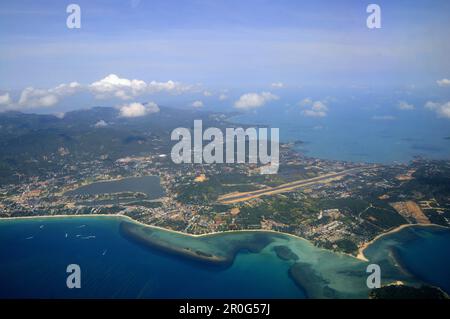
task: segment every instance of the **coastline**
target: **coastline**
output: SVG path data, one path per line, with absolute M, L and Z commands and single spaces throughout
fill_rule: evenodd
M 444 226 L 436 224 L 403 224 L 391 230 L 376 236 L 371 240 L 365 243 L 361 246 L 359 247 L 357 256 L 355 257 L 357 258 L 364 261 L 369 261 L 365 255 L 364 256 L 364 251 L 376 241 L 384 237 L 385 236 L 396 233 L 406 228 L 415 227 L 433 227 L 437 228 L 450 229 L 449 227 Z
M 208 233 L 199 235 L 187 233 L 175 230 L 165 228 L 158 226 L 146 224 L 136 220 L 128 216 L 120 214 L 81 214 L 79 215 L 54 215 L 32 216 L 4 217 L 0 218 L 0 223 L 2 219 L 3 220 L 12 220 L 48 218 L 75 218 L 79 217 L 83 218 L 90 217 L 101 217 L 122 218 L 134 223 L 142 226 L 160 230 L 175 234 L 182 235 L 194 238 L 202 238 L 224 234 L 231 233 L 229 234 L 236 233 L 254 232 L 265 233 L 269 233 L 286 236 L 294 238 L 298 240 L 306 241 L 312 244 L 308 239 L 292 234 L 273 230 L 257 229 L 230 230 Z M 320 247 L 313 244 L 317 249 L 325 251 L 343 255 L 357 259 L 361 261 L 366 261 L 348 253 L 342 252 L 337 252 Z
M 203 238 L 222 234 L 233 233 L 253 232 L 268 233 L 283 235 L 300 240 L 306 241 L 312 243 L 307 239 L 293 234 L 272 230 L 257 229 L 229 230 L 196 235 L 197 234 L 191 234 L 158 226 L 146 224 L 123 214 L 89 214 L 71 215 L 63 214 L 61 215 L 26 216 L 8 217 L 1 217 L 0 222 L 3 220 L 15 220 L 38 219 L 76 218 L 90 218 L 94 217 L 107 218 L 121 218 L 141 226 L 156 229 L 175 234 L 187 236 L 193 238 Z M 435 227 L 449 229 L 449 228 L 441 225 L 433 224 L 403 224 L 387 232 L 378 235 L 371 240 L 365 243 L 359 248 L 356 256 L 345 252 L 337 252 L 320 247 L 313 244 L 316 248 L 321 250 L 351 257 L 363 262 L 370 262 L 364 254 L 364 251 L 377 240 L 383 237 L 400 231 L 405 228 L 412 227 Z
M 57 220 L 56 225 L 65 218 L 88 223 L 82 218 L 110 221 L 119 226 L 119 231 L 128 239 L 153 249 L 157 249 L 162 252 L 185 258 L 208 265 L 228 268 L 233 264 L 234 258 L 239 249 L 253 247 L 255 243 L 261 247 L 260 239 L 265 237 L 253 237 L 258 233 L 267 235 L 272 234 L 285 236 L 284 240 L 289 240 L 287 236 L 305 242 L 291 242 L 298 246 L 301 259 L 295 261 L 291 260 L 286 262 L 292 263 L 288 273 L 290 278 L 311 298 L 333 298 L 337 296 L 345 296 L 351 298 L 365 296 L 365 290 L 357 284 L 358 288 L 357 293 L 352 292 L 345 285 L 341 285 L 339 280 L 334 279 L 344 265 L 363 271 L 368 260 L 364 254 L 357 259 L 355 256 L 318 247 L 306 239 L 298 236 L 277 231 L 257 229 L 247 230 L 232 230 L 198 235 L 188 234 L 179 231 L 167 229 L 157 226 L 148 225 L 121 214 L 82 214 L 76 215 L 26 216 L 0 218 L 0 225 L 2 220 L 9 221 L 31 220 L 38 224 L 47 220 Z M 309 259 L 307 252 L 311 249 L 334 255 L 337 271 L 328 273 L 328 268 L 316 267 L 315 259 Z M 409 227 L 435 226 L 445 229 L 449 228 L 437 225 L 405 224 L 385 233 L 379 235 L 364 245 L 366 248 L 382 237 Z M 241 234 L 234 237 L 225 237 L 209 238 L 205 242 L 192 240 L 193 239 L 206 238 L 226 233 Z M 397 278 L 398 274 L 390 279 L 392 283 L 399 280 L 409 282 L 403 275 Z M 314 282 L 323 284 L 312 284 L 304 279 L 315 277 Z M 353 263 L 349 258 L 341 264 L 342 256 L 353 257 Z M 170 233 L 178 235 L 170 237 Z M 307 245 L 303 251 L 302 245 Z M 251 239 L 247 244 L 247 238 Z M 154 232 L 158 230 L 163 232 Z
M 126 238 L 145 246 L 153 248 L 188 258 L 194 260 L 198 260 L 212 264 L 225 266 L 232 263 L 233 259 L 202 251 L 191 246 L 171 245 L 168 242 L 148 237 L 145 231 L 148 227 L 142 227 L 139 225 L 132 222 L 121 222 L 119 227 L 120 231 Z
M 11 220 L 32 219 L 36 219 L 43 218 L 41 219 L 52 218 L 56 219 L 59 218 L 73 218 L 100 217 L 123 218 L 136 224 L 146 227 L 157 229 L 168 232 L 191 237 L 195 238 L 199 238 L 206 237 L 228 233 L 255 232 L 264 232 L 284 235 L 293 237 L 297 239 L 308 241 L 307 239 L 291 234 L 272 230 L 258 229 L 229 230 L 214 232 L 207 233 L 203 234 L 192 234 L 170 229 L 154 225 L 150 225 L 136 220 L 129 216 L 121 214 L 86 214 L 72 215 L 63 214 L 59 215 L 53 215 L 31 216 L 4 217 L 0 217 L 0 222 L 3 220 Z

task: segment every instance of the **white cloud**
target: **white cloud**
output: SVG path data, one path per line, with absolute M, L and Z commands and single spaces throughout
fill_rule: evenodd
M 191 102 L 191 106 L 196 108 L 200 108 L 204 106 L 204 103 L 202 101 L 198 100 L 194 101 L 192 104 Z
M 309 108 L 304 110 L 303 109 L 302 114 L 309 117 L 323 117 L 327 116 L 328 108 L 325 102 L 321 101 L 312 101 L 311 99 L 307 98 L 300 102 L 300 105 L 304 107 L 308 107 Z
M 147 84 L 147 92 L 150 93 L 156 93 L 164 91 L 167 92 L 176 94 L 185 92 L 190 91 L 194 89 L 194 87 L 189 85 L 184 85 L 178 82 L 175 82 L 170 80 L 166 82 L 162 82 L 152 81 Z
M 303 107 L 306 106 L 311 105 L 313 104 L 313 100 L 310 98 L 306 98 L 302 100 L 302 101 L 298 104 Z
M 36 89 L 32 87 L 25 88 L 21 93 L 18 104 L 21 107 L 28 107 L 32 108 L 37 107 L 49 107 L 55 105 L 59 101 L 58 97 L 54 94 L 48 92 L 48 90 Z
M 89 85 L 89 89 L 95 96 L 95 97 L 100 99 L 114 97 L 124 100 L 132 99 L 134 97 L 147 93 L 169 92 L 170 93 L 180 93 L 191 90 L 192 86 L 188 86 L 172 81 L 162 82 L 152 81 L 148 83 L 142 80 L 121 78 L 114 74 L 110 74 L 104 78 Z
M 132 80 L 121 78 L 114 74 L 111 74 L 98 81 L 92 83 L 89 87 L 94 94 L 97 98 L 105 98 L 113 96 L 122 99 L 129 99 L 139 94 L 143 93 L 146 89 L 147 85 L 144 81 L 140 80 Z
M 61 84 L 50 90 L 53 93 L 60 96 L 72 95 L 73 94 L 80 90 L 82 87 L 80 86 L 82 85 L 77 82 L 72 82 L 68 84 Z
M 6 94 L 0 95 L 0 105 L 10 105 L 12 102 L 12 100 L 9 93 L 4 93 Z
M 146 103 L 146 108 L 148 113 L 158 113 L 160 110 L 159 106 L 154 102 L 150 102 Z
M 281 82 L 274 82 L 276 83 L 272 83 L 271 86 L 271 87 L 276 88 L 283 88 L 284 86 L 285 85 Z
M 81 86 L 78 82 L 72 82 L 68 84 L 61 84 L 53 88 L 49 89 L 37 89 L 32 87 L 28 87 L 23 90 L 20 95 L 19 100 L 16 104 L 10 98 L 9 100 L 8 107 L 11 109 L 34 108 L 43 107 L 50 107 L 55 105 L 59 102 L 62 97 L 71 95 L 82 89 Z
M 120 116 L 125 117 L 140 117 L 148 114 L 155 113 L 159 112 L 159 108 L 157 104 L 153 102 L 150 102 L 145 105 L 141 103 L 133 102 L 135 103 L 132 103 L 120 106 Z
M 393 116 L 389 115 L 385 115 L 377 116 L 377 115 L 372 117 L 373 120 L 386 121 L 391 121 L 397 119 Z
M 121 106 L 120 109 L 120 115 L 123 117 L 138 117 L 143 116 L 146 114 L 146 110 L 144 105 L 140 103 L 132 103 L 130 104 Z
M 205 97 L 209 97 L 213 95 L 213 93 L 209 91 L 205 90 L 203 93 L 203 94 Z
M 81 91 L 86 91 L 90 92 L 97 98 L 117 98 L 123 100 L 129 100 L 137 96 L 144 94 L 150 94 L 162 92 L 173 94 L 178 94 L 186 92 L 199 92 L 198 86 L 190 85 L 185 85 L 178 82 L 171 81 L 163 82 L 152 81 L 148 83 L 142 80 L 121 78 L 114 74 L 110 74 L 104 78 L 87 85 L 83 86 L 77 82 L 72 82 L 68 84 L 61 84 L 53 88 L 47 89 L 39 89 L 32 87 L 25 88 L 21 93 L 17 102 L 13 101 L 8 92 L 0 96 L 0 105 L 6 106 L 6 109 L 20 109 L 29 108 L 50 107 L 56 105 L 63 97 L 68 96 Z M 205 91 L 205 96 L 211 93 Z
M 435 102 L 429 101 L 427 103 L 426 101 L 425 108 L 426 108 L 430 110 L 434 110 L 438 108 L 440 104 Z
M 450 118 L 450 101 L 445 103 L 438 103 L 429 101 L 425 104 L 425 108 L 426 108 L 435 112 L 440 117 Z
M 399 101 L 398 106 L 399 109 L 402 110 L 413 110 L 415 109 L 414 105 L 408 103 L 404 101 Z
M 438 80 L 436 81 L 438 85 L 438 86 L 445 87 L 450 87 L 450 79 L 444 78 L 445 79 Z
M 97 128 L 99 128 L 106 127 L 108 125 L 104 120 L 102 120 L 98 121 L 94 126 Z
M 241 96 L 234 104 L 235 108 L 242 109 L 251 109 L 258 108 L 266 104 L 267 102 L 280 99 L 279 98 L 279 97 L 269 92 L 263 92 L 259 94 L 257 93 L 248 93 Z
M 223 93 L 219 95 L 219 100 L 222 101 L 229 99 L 227 98 L 229 97 L 225 94 Z

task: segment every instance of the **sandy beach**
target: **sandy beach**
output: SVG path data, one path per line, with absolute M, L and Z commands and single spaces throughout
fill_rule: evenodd
M 278 234 L 284 235 L 299 240 L 309 241 L 305 238 L 296 235 L 273 230 L 258 229 L 238 230 L 229 230 L 217 232 L 213 232 L 199 235 L 187 233 L 175 230 L 164 228 L 163 227 L 145 224 L 130 217 L 125 215 L 119 214 L 81 214 L 79 215 L 54 215 L 34 216 L 30 216 L 8 217 L 0 218 L 0 222 L 3 220 L 37 219 L 42 218 L 42 219 L 51 218 L 57 219 L 58 218 L 99 217 L 102 218 L 121 218 L 142 226 L 160 230 L 176 234 L 181 235 L 187 236 L 195 238 L 199 238 L 223 234 L 229 233 L 252 232 L 258 232 Z M 365 262 L 367 261 L 367 259 L 352 255 L 348 253 L 331 251 L 327 249 L 315 246 L 318 249 L 335 253 L 358 259 Z
M 403 224 L 387 232 L 378 235 L 368 242 L 359 247 L 357 256 L 355 257 L 363 261 L 368 261 L 368 260 L 364 254 L 364 251 L 372 244 L 379 239 L 387 235 L 395 233 L 400 231 L 403 229 L 411 227 L 435 227 L 448 229 L 446 228 L 449 228 L 441 225 L 433 224 Z
M 240 230 L 229 230 L 197 235 L 174 230 L 152 225 L 145 224 L 128 216 L 120 214 L 82 214 L 78 215 L 55 215 L 33 216 L 8 217 L 0 218 L 0 222 L 4 220 L 37 219 L 42 218 L 42 219 L 51 218 L 77 218 L 81 217 L 122 218 L 139 225 L 180 235 L 189 236 L 195 238 L 199 238 L 229 233 L 252 232 L 264 232 L 284 235 L 300 240 L 304 240 L 310 242 L 306 239 L 297 235 L 271 230 L 258 229 Z M 387 235 L 395 233 L 405 228 L 412 227 L 436 227 L 447 228 L 447 227 L 435 224 L 403 224 L 387 232 L 378 235 L 368 242 L 359 247 L 357 255 L 352 255 L 348 253 L 331 251 L 327 249 L 315 246 L 319 249 L 354 258 L 364 262 L 369 262 L 369 261 L 364 254 L 364 250 L 366 249 L 377 240 Z

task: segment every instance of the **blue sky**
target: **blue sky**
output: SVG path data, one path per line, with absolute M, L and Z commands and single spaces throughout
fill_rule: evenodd
M 72 31 L 66 27 L 66 7 L 70 1 L 0 1 L 0 92 L 20 92 L 27 87 L 48 89 L 64 83 L 76 82 L 86 86 L 113 73 L 122 78 L 165 83 L 170 80 L 210 90 L 218 94 L 227 90 L 254 91 L 271 90 L 271 83 L 283 83 L 284 88 L 313 87 L 436 87 L 436 81 L 450 77 L 450 1 L 373 1 L 382 7 L 382 29 L 370 30 L 366 27 L 366 8 L 370 1 L 273 1 L 255 0 L 237 1 L 233 0 L 163 1 L 118 1 L 71 1 L 81 6 L 82 29 Z

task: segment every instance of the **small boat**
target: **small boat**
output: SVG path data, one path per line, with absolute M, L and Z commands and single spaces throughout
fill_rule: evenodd
M 65 238 L 68 238 L 68 233 L 65 233 Z
M 35 238 L 34 237 L 34 236 L 30 236 L 25 239 L 28 240 Z
M 93 235 L 90 236 L 82 237 L 82 239 L 94 239 L 97 237 Z
M 40 225 L 40 227 L 38 228 L 43 229 L 44 227 L 44 225 Z
M 107 252 L 107 249 L 103 251 L 102 256 L 105 256 Z

